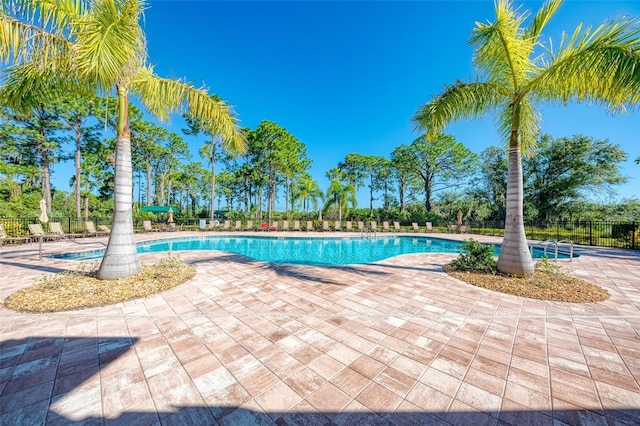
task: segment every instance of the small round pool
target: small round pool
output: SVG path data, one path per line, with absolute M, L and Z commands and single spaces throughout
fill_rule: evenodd
M 204 251 L 213 250 L 230 252 L 243 255 L 256 260 L 272 263 L 302 264 L 309 265 L 332 265 L 365 264 L 404 254 L 417 253 L 461 253 L 463 242 L 438 238 L 405 236 L 381 236 L 370 238 L 352 237 L 328 238 L 232 236 L 202 236 L 141 242 L 136 245 L 139 253 L 188 251 L 197 250 Z M 50 257 L 74 260 L 86 260 L 102 258 L 104 249 L 85 252 L 50 255 Z M 543 251 L 534 251 L 534 257 L 542 257 Z M 499 247 L 495 246 L 495 253 L 499 255 Z

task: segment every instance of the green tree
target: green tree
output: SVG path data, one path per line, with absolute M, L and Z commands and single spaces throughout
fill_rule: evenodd
M 20 162 L 37 165 L 38 174 L 30 178 L 40 183 L 41 191 L 41 197 L 46 201 L 48 213 L 51 213 L 53 197 L 51 183 L 52 165 L 66 158 L 61 146 L 64 141 L 64 136 L 60 133 L 64 128 L 64 124 L 60 116 L 60 104 L 57 99 L 53 102 L 42 103 L 24 111 L 20 109 L 5 109 L 3 116 L 5 117 L 9 132 L 14 135 L 20 155 Z M 31 170 L 35 172 L 36 168 L 23 168 L 24 171 Z
M 75 174 L 73 180 L 73 188 L 75 203 L 75 208 L 76 218 L 80 219 L 82 216 L 82 157 L 83 147 L 91 141 L 95 141 L 98 137 L 98 124 L 88 124 L 93 114 L 93 110 L 94 100 L 72 96 L 64 96 L 61 100 L 60 119 L 68 131 L 72 133 L 72 137 L 74 145 L 74 156 Z
M 568 138 L 553 138 L 549 135 L 542 135 L 539 140 L 535 155 L 525 160 L 523 165 L 525 178 L 525 202 L 529 201 L 535 206 L 539 220 L 548 220 L 552 217 L 557 217 L 565 208 L 568 203 L 603 191 L 609 193 L 612 185 L 626 182 L 626 178 L 621 174 L 618 165 L 627 159 L 627 154 L 618 146 L 611 143 L 607 140 L 594 140 L 593 138 L 579 135 Z
M 328 212 L 332 208 L 337 211 L 338 216 L 338 220 L 342 220 L 342 216 L 347 217 L 349 213 L 349 206 L 354 209 L 357 208 L 356 189 L 354 185 L 350 183 L 343 185 L 339 180 L 335 179 L 331 181 L 326 193 L 326 200 L 324 210 Z
M 378 185 L 379 176 L 378 174 L 385 163 L 386 159 L 380 156 L 357 154 L 359 153 L 351 153 L 346 155 L 345 160 L 339 163 L 337 168 L 340 172 L 340 180 L 348 182 L 357 189 L 365 185 L 365 179 L 369 179 L 369 185 L 370 215 L 373 211 L 373 203 L 375 200 L 374 194 L 380 185 Z
M 298 173 L 308 167 L 308 160 L 306 160 L 306 148 L 298 140 L 285 129 L 273 122 L 264 119 L 255 130 L 256 153 L 259 160 L 253 165 L 265 170 L 267 190 L 267 209 L 268 221 L 271 222 L 271 215 L 275 207 L 277 191 L 277 185 L 281 182 L 285 183 L 286 206 L 288 206 L 291 179 Z
M 303 209 L 306 213 L 307 219 L 309 219 L 309 212 L 312 205 L 314 211 L 318 209 L 319 201 L 324 200 L 324 195 L 317 182 L 314 180 L 307 174 L 302 177 L 297 183 L 294 190 L 296 198 L 303 200 Z
M 508 168 L 507 160 L 505 150 L 497 147 L 489 147 L 480 153 L 479 169 L 476 177 L 471 182 L 473 189 L 472 193 L 475 199 L 481 204 L 486 205 L 490 212 L 489 218 L 493 220 L 504 220 L 506 211 L 507 172 Z
M 92 2 L 53 2 L 42 0 L 4 0 L 1 4 L 0 17 L 4 30 L 0 34 L 0 59 L 10 65 L 3 75 L 2 99 L 12 107 L 25 109 L 39 104 L 54 93 L 67 91 L 78 94 L 91 94 L 116 89 L 118 121 L 116 134 L 114 212 L 109 240 L 98 274 L 101 279 L 116 279 L 137 274 L 141 269 L 134 238 L 132 214 L 132 173 L 130 131 L 128 119 L 129 95 L 136 95 L 149 110 L 160 119 L 167 119 L 171 112 L 182 110 L 200 118 L 207 127 L 216 128 L 230 148 L 244 149 L 244 140 L 227 105 L 211 99 L 207 93 L 183 82 L 158 77 L 147 63 L 146 42 L 140 21 L 146 3 L 136 0 L 96 0 Z
M 406 211 L 408 194 L 411 192 L 413 187 L 416 186 L 416 177 L 411 166 L 412 150 L 409 146 L 403 144 L 394 149 L 394 150 L 391 154 L 391 165 L 394 179 L 397 184 L 397 189 L 400 211 L 402 212 Z
M 510 0 L 497 0 L 495 4 L 495 22 L 478 23 L 472 34 L 471 43 L 475 47 L 474 61 L 480 79 L 469 83 L 457 81 L 418 109 L 412 120 L 418 129 L 426 130 L 429 141 L 438 135 L 450 121 L 484 115 L 497 110 L 496 122 L 509 150 L 508 172 L 507 207 L 504 238 L 498 262 L 498 271 L 522 277 L 533 272 L 533 262 L 528 248 L 523 221 L 523 185 L 521 155 L 533 147 L 539 132 L 539 114 L 535 106 L 541 102 L 566 103 L 570 101 L 589 101 L 615 109 L 623 109 L 624 104 L 636 104 L 640 99 L 640 30 L 635 19 L 619 18 L 605 23 L 595 28 L 579 26 L 571 35 L 565 35 L 557 46 L 543 45 L 541 32 L 561 4 L 561 0 L 548 0 L 524 27 L 528 13 L 514 8 Z
M 451 188 L 458 185 L 475 170 L 477 156 L 456 140 L 453 136 L 441 134 L 433 141 L 427 143 L 424 136 L 417 137 L 409 148 L 408 154 L 405 158 L 406 162 L 404 166 L 421 182 L 424 195 L 424 206 L 429 213 L 432 209 L 432 192 Z
M 229 149 L 228 145 L 221 144 L 221 136 L 215 127 L 211 128 L 207 131 L 199 118 L 185 113 L 183 116 L 188 127 L 182 131 L 187 135 L 191 135 L 196 136 L 203 132 L 208 133 L 211 139 L 210 143 L 202 147 L 199 152 L 204 157 L 210 162 L 211 170 L 210 207 L 209 205 L 210 215 L 210 220 L 214 220 L 215 214 L 215 201 L 216 179 L 216 163 L 219 158 L 217 151 L 217 147 L 222 145 L 223 150 Z M 216 94 L 210 95 L 214 101 L 220 102 L 223 100 Z M 227 154 L 234 156 L 235 152 L 231 149 Z

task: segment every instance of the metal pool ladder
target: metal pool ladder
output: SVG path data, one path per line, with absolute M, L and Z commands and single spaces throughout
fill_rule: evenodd
M 373 237 L 374 238 L 376 238 L 376 231 L 372 230 L 370 227 L 366 227 L 362 232 L 362 236 L 363 240 L 365 238 L 369 239 Z
M 559 260 L 558 259 L 559 248 L 560 244 L 569 244 L 569 261 L 571 262 L 573 258 L 574 250 L 574 243 L 569 239 L 555 240 L 557 239 L 548 239 L 538 243 L 534 243 L 530 245 L 529 250 L 533 256 L 533 249 L 537 247 L 543 250 L 545 257 L 547 254 L 547 249 L 552 245 L 554 246 L 555 260 Z

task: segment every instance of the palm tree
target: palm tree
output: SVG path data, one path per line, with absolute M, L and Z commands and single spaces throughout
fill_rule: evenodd
M 98 274 L 101 279 L 116 279 L 137 274 L 141 269 L 135 246 L 132 213 L 133 184 L 130 131 L 128 117 L 129 95 L 136 95 L 149 111 L 160 119 L 168 119 L 170 113 L 182 111 L 198 117 L 206 128 L 221 135 L 226 145 L 237 150 L 244 150 L 245 143 L 232 112 L 225 103 L 212 99 L 205 90 L 196 88 L 182 81 L 159 78 L 147 63 L 146 42 L 144 33 L 139 23 L 145 6 L 144 0 L 98 0 L 88 1 L 0 0 L 0 18 L 3 29 L 0 33 L 0 60 L 11 65 L 3 73 L 2 101 L 14 108 L 25 108 L 31 105 L 37 105 L 49 97 L 64 92 L 88 96 L 98 92 L 107 93 L 114 88 L 117 100 L 117 119 L 115 165 L 114 212 L 109 240 Z
M 319 200 L 323 200 L 324 195 L 317 182 L 313 180 L 310 176 L 306 175 L 299 179 L 295 187 L 295 198 L 302 199 L 308 220 L 309 216 L 310 205 L 312 204 L 314 211 L 318 209 L 318 204 Z
M 356 189 L 354 185 L 350 184 L 343 185 L 339 180 L 333 179 L 331 182 L 326 194 L 326 202 L 324 208 L 325 211 L 332 207 L 336 208 L 338 211 L 338 220 L 342 220 L 343 212 L 345 217 L 349 214 L 349 204 L 352 208 L 356 208 L 357 204 L 356 193 Z
M 465 82 L 457 81 L 418 109 L 412 120 L 418 130 L 427 130 L 427 138 L 434 138 L 450 122 L 459 119 L 485 115 L 497 111 L 496 123 L 508 147 L 509 162 L 508 169 L 507 207 L 504 238 L 498 262 L 498 271 L 522 277 L 533 272 L 533 263 L 527 245 L 523 221 L 523 188 L 521 156 L 533 147 L 540 130 L 540 117 L 535 105 L 542 102 L 565 104 L 570 101 L 587 101 L 606 106 L 613 110 L 624 110 L 625 106 L 637 104 L 640 99 L 640 41 L 637 20 L 620 18 L 603 24 L 595 29 L 578 27 L 570 36 L 564 36 L 556 51 L 540 42 L 542 31 L 561 3 L 561 0 L 548 0 L 533 18 L 528 27 L 523 27 L 528 14 L 514 10 L 512 3 L 507 0 L 497 0 L 495 4 L 496 22 L 484 24 L 478 23 L 472 34 L 471 43 L 476 48 L 474 62 L 483 81 Z

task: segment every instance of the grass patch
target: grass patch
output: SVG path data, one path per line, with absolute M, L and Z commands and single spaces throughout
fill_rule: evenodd
M 46 275 L 36 279 L 33 285 L 17 292 L 4 300 L 3 305 L 7 308 L 15 311 L 29 313 L 44 313 L 66 311 L 107 305 L 147 296 L 161 292 L 179 285 L 193 278 L 196 274 L 196 269 L 185 264 L 177 257 L 170 256 L 152 265 L 143 265 L 141 273 L 137 275 L 116 280 L 97 280 L 97 263 L 87 267 L 83 265 L 78 270 Z

